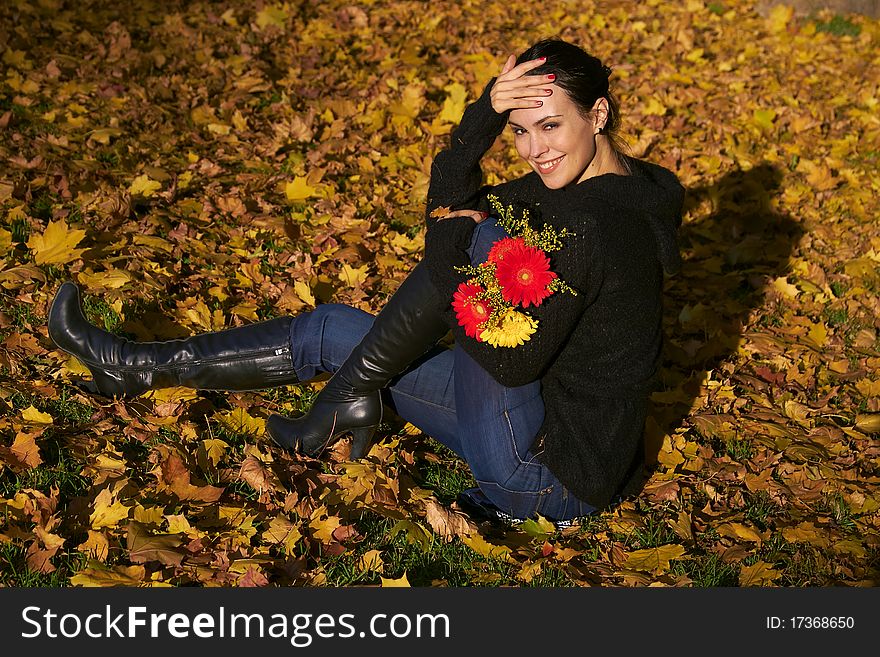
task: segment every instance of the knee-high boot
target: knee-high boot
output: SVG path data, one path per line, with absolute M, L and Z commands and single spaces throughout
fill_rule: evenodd
M 92 372 L 94 392 L 107 396 L 134 396 L 153 388 L 184 386 L 198 389 L 239 391 L 269 388 L 298 382 L 292 363 L 290 344 L 290 316 L 221 331 L 196 335 L 185 339 L 156 342 L 132 342 L 89 324 L 82 311 L 79 288 L 73 282 L 66 282 L 60 287 L 50 309 L 48 321 L 48 335 L 58 348 L 78 358 Z
M 267 430 L 275 442 L 284 447 L 315 457 L 334 439 L 346 433 L 352 434 L 350 459 L 360 458 L 366 453 L 376 429 L 382 418 L 381 389 L 433 346 L 445 335 L 448 329 L 441 316 L 442 302 L 430 280 L 426 266 L 421 262 L 411 272 L 376 317 L 370 330 L 318 394 L 312 407 L 304 416 L 292 419 L 273 414 L 267 422 Z

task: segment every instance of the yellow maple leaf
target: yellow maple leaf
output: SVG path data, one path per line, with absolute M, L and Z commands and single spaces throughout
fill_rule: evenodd
M 367 272 L 369 265 L 364 265 L 357 268 L 351 267 L 348 263 L 344 263 L 340 271 L 339 276 L 341 281 L 351 288 L 360 288 L 367 278 Z
M 297 201 L 306 199 L 317 195 L 318 189 L 309 185 L 306 177 L 299 176 L 295 176 L 294 181 L 286 183 L 284 190 L 287 199 L 291 201 Z
M 299 298 L 306 304 L 312 306 L 316 306 L 316 301 L 310 287 L 306 282 L 300 280 L 294 281 L 294 291 Z
M 777 114 L 773 109 L 756 109 L 753 114 L 753 123 L 763 131 L 772 131 Z
M 646 115 L 652 115 L 661 116 L 665 115 L 667 111 L 667 107 L 658 100 L 652 97 L 644 104 L 643 113 Z
M 418 117 L 419 113 L 425 102 L 424 94 L 425 90 L 424 87 L 418 84 L 411 84 L 406 86 L 403 90 L 399 101 L 392 103 L 389 107 L 390 112 L 394 115 L 392 122 L 398 125 L 411 121 Z
M 123 520 L 128 518 L 130 509 L 116 499 L 109 488 L 105 488 L 96 497 L 94 503 L 94 510 L 90 516 L 90 525 L 94 530 L 103 527 L 115 527 Z
M 333 532 L 341 526 L 341 519 L 337 516 L 330 514 L 326 506 L 320 506 L 312 513 L 308 524 L 312 534 L 317 540 L 327 543 L 333 541 Z
M 735 539 L 740 539 L 752 542 L 761 543 L 763 539 L 757 531 L 750 527 L 741 523 L 735 522 L 728 522 L 717 527 L 718 534 Z
M 296 543 L 303 537 L 296 525 L 284 516 L 278 515 L 271 520 L 268 527 L 262 534 L 263 540 L 271 544 L 282 545 L 288 555 L 293 553 Z
M 134 179 L 129 187 L 129 191 L 132 196 L 152 197 L 162 186 L 160 182 L 153 180 L 146 174 L 142 174 Z
M 88 138 L 102 144 L 106 145 L 110 143 L 111 139 L 122 134 L 122 130 L 117 128 L 100 128 L 92 131 L 88 134 Z
M 50 414 L 39 411 L 32 405 L 22 411 L 22 417 L 26 422 L 34 424 L 44 424 L 48 425 L 53 423 L 53 419 Z
M 229 444 L 222 440 L 213 438 L 203 440 L 200 445 L 197 458 L 200 462 L 205 461 L 215 468 L 221 462 L 230 446 Z
M 74 249 L 85 236 L 85 231 L 80 229 L 71 229 L 64 219 L 54 222 L 50 222 L 43 234 L 31 236 L 27 242 L 27 246 L 33 253 L 36 264 L 62 264 L 70 262 L 79 258 L 86 249 Z
M 245 302 L 237 305 L 232 308 L 230 312 L 234 315 L 236 315 L 244 319 L 252 321 L 257 321 L 259 318 L 257 314 L 257 306 L 252 303 Z
M 796 286 L 789 283 L 788 282 L 786 277 L 779 277 L 773 280 L 773 288 L 783 295 L 794 299 L 800 292 Z
M 812 322 L 808 334 L 808 338 L 816 347 L 821 348 L 825 346 L 828 335 L 828 331 L 825 325 L 821 323 L 812 324 Z
M 767 21 L 768 27 L 771 32 L 777 33 L 785 31 L 789 22 L 793 15 L 794 11 L 793 7 L 781 4 L 774 6 L 769 15 Z
M 628 554 L 624 567 L 628 569 L 652 572 L 662 572 L 668 570 L 671 561 L 680 558 L 685 554 L 685 550 L 683 546 L 676 544 L 670 544 L 657 547 L 637 550 Z
M 256 18 L 256 24 L 261 30 L 271 25 L 284 30 L 287 18 L 287 12 L 281 6 L 275 5 L 264 8 L 258 12 Z
M 439 118 L 450 123 L 458 123 L 463 115 L 467 99 L 467 91 L 464 86 L 456 82 L 448 85 L 444 88 L 448 95 L 444 102 Z
M 265 420 L 262 418 L 256 418 L 248 414 L 247 411 L 241 408 L 236 408 L 228 412 L 219 412 L 214 415 L 214 419 L 221 423 L 226 429 L 236 434 L 260 436 L 264 434 L 265 430 Z
M 91 289 L 99 288 L 114 289 L 119 289 L 131 281 L 131 276 L 127 271 L 116 269 L 110 269 L 106 271 L 94 273 L 88 270 L 79 273 L 77 276 L 78 281 L 85 287 Z

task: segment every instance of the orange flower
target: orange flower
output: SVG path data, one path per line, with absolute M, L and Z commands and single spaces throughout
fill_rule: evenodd
M 467 283 L 461 283 L 453 296 L 452 306 L 455 312 L 459 324 L 464 327 L 466 335 L 482 341 L 479 335 L 482 331 L 484 325 L 493 311 L 492 305 L 487 300 L 476 298 L 486 291 L 480 286 Z
M 548 286 L 557 275 L 550 271 L 549 259 L 543 251 L 537 248 L 518 243 L 509 248 L 496 266 L 496 274 L 504 300 L 514 304 L 520 304 L 524 307 L 540 305 L 544 299 L 552 293 Z

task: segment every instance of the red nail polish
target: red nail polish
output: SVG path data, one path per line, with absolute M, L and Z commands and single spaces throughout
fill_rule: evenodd
M 546 61 L 546 57 L 539 57 L 539 60 L 542 61 Z
M 547 77 L 550 80 L 555 80 L 556 78 L 555 74 L 548 74 Z

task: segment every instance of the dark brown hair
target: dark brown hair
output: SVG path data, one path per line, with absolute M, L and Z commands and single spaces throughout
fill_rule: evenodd
M 593 106 L 598 98 L 605 98 L 608 103 L 608 115 L 601 133 L 608 137 L 612 147 L 617 153 L 621 153 L 625 147 L 623 141 L 617 132 L 620 122 L 618 101 L 609 88 L 609 78 L 612 70 L 598 59 L 574 44 L 555 38 L 540 40 L 518 56 L 516 65 L 542 57 L 546 58 L 545 64 L 530 71 L 528 75 L 544 75 L 552 73 L 556 75 L 555 85 L 563 89 L 575 104 L 583 116 L 587 117 L 591 115 Z

